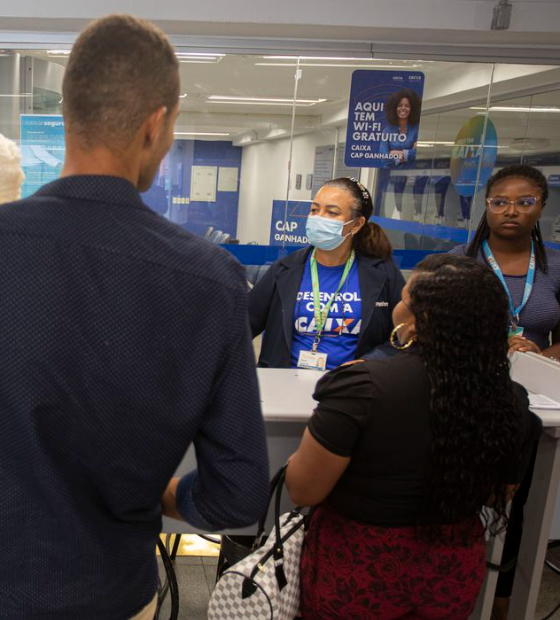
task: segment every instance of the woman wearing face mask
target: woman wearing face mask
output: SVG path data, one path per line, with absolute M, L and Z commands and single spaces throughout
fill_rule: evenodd
M 306 227 L 307 236 L 312 247 L 299 250 L 277 261 L 249 293 L 249 313 L 252 332 L 255 337 L 264 331 L 259 367 L 330 369 L 372 353 L 375 348 L 387 342 L 391 329 L 391 311 L 399 301 L 404 279 L 391 259 L 392 249 L 387 237 L 377 224 L 368 221 L 373 211 L 372 199 L 368 191 L 355 179 L 339 178 L 328 182 L 320 189 L 312 203 Z

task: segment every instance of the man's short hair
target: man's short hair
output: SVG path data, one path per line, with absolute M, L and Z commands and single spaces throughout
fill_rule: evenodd
M 67 128 L 86 146 L 127 146 L 148 116 L 162 106 L 166 106 L 169 114 L 179 99 L 179 79 L 178 64 L 173 47 L 164 33 L 148 21 L 125 15 L 112 15 L 95 21 L 86 28 L 78 38 L 71 52 L 63 83 L 63 108 Z

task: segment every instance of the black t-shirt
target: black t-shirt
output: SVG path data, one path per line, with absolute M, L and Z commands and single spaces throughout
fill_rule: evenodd
M 420 356 L 414 352 L 406 352 L 385 360 L 372 360 L 331 371 L 318 384 L 314 397 L 319 403 L 309 423 L 309 429 L 313 437 L 327 450 L 337 455 L 351 458 L 350 464 L 325 502 L 345 517 L 385 527 L 404 527 L 422 523 L 425 482 L 430 462 L 431 437 L 430 422 L 430 381 Z M 535 442 L 539 437 L 542 426 L 540 419 L 529 410 L 527 394 L 523 387 L 514 383 L 514 390 L 518 398 L 524 431 L 522 450 L 516 450 L 502 467 L 497 468 L 497 479 L 508 484 L 520 483 L 531 457 Z

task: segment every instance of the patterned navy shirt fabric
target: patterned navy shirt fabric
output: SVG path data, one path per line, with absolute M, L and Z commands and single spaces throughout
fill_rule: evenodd
M 520 315 L 519 325 L 524 329 L 523 335 L 536 344 L 542 349 L 546 349 L 549 345 L 550 332 L 560 323 L 560 252 L 547 247 L 546 252 L 548 263 L 548 269 L 546 274 L 537 268 L 532 294 Z M 526 276 L 514 276 L 503 274 L 515 307 L 519 306 L 523 298 Z M 450 254 L 466 255 L 467 245 L 461 245 L 451 249 Z M 482 250 L 477 257 L 478 261 L 488 264 Z
M 180 229 L 146 207 L 135 187 L 122 178 L 79 175 L 54 181 L 26 200 L 0 207 L 0 487 L 0 620 L 123 620 L 136 614 L 153 598 L 157 587 L 156 540 L 161 528 L 160 498 L 191 442 L 196 448 L 198 470 L 184 478 L 178 489 L 179 510 L 193 526 L 209 529 L 247 525 L 259 519 L 268 501 L 268 461 L 247 312 L 246 285 L 242 267 L 226 252 Z

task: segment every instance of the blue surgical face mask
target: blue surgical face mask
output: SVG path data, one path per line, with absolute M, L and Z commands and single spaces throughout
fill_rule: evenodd
M 317 248 L 324 250 L 331 250 L 335 249 L 341 245 L 349 234 L 344 236 L 342 234 L 343 227 L 348 224 L 354 221 L 344 222 L 335 219 L 318 216 L 309 216 L 306 225 L 306 234 L 310 244 Z

